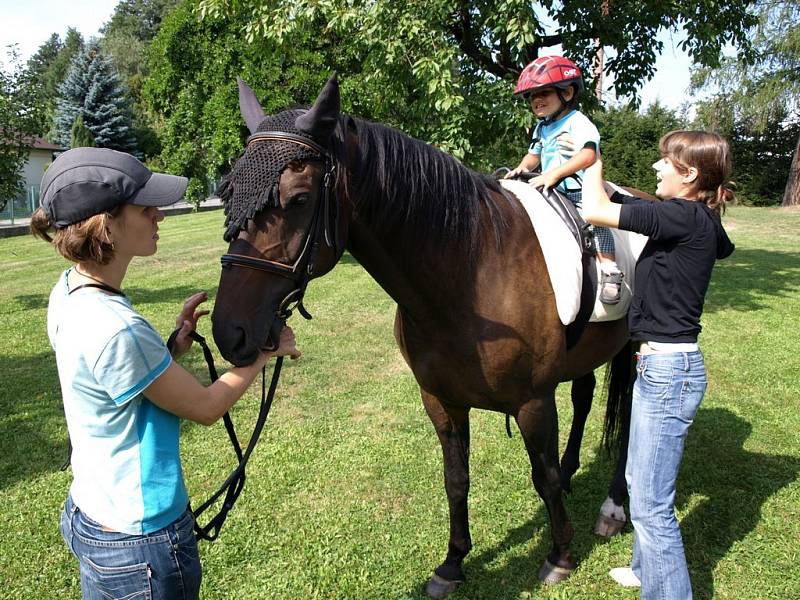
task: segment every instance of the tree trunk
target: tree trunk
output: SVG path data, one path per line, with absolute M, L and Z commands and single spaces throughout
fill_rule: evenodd
M 595 88 L 594 92 L 599 104 L 603 106 L 603 83 L 604 61 L 604 49 L 599 38 L 596 41 L 596 52 L 595 52 L 593 68 L 595 81 Z
M 800 136 L 798 140 L 789 172 L 782 204 L 783 207 L 794 206 L 800 206 Z

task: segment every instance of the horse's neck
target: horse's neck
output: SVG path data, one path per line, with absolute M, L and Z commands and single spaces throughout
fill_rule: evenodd
M 479 232 L 481 238 L 478 249 L 471 257 L 462 246 L 446 243 L 421 247 L 412 227 L 400 224 L 394 227 L 378 228 L 355 215 L 350 226 L 348 249 L 377 282 L 397 303 L 403 311 L 418 317 L 420 321 L 456 318 L 461 314 L 483 310 L 482 303 L 500 304 L 499 298 L 508 297 L 518 285 L 514 273 L 519 264 L 526 262 L 525 253 L 531 251 L 532 229 L 512 208 L 506 206 L 504 216 L 508 223 L 503 239 L 497 240 L 492 225 L 486 222 Z
M 429 290 L 425 283 L 438 269 L 436 265 L 432 264 L 420 269 L 420 262 L 427 262 L 417 253 L 403 251 L 406 241 L 400 236 L 382 234 L 358 219 L 354 219 L 350 226 L 348 248 L 351 253 L 380 286 L 404 309 L 415 314 L 427 313 L 435 308 L 431 301 Z

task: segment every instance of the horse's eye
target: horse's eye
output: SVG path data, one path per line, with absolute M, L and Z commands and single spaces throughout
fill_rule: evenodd
M 310 197 L 309 193 L 300 193 L 291 197 L 289 204 L 289 206 L 301 206 L 305 204 L 309 201 Z

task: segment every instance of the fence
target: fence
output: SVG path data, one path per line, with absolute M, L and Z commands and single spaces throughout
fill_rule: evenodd
M 5 207 L 0 213 L 0 223 L 7 224 L 14 224 L 16 220 L 29 218 L 34 211 L 39 205 L 39 185 L 35 185 L 27 188 L 25 194 L 13 200 L 7 202 Z

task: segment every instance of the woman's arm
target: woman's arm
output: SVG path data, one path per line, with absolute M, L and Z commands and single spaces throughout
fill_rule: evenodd
M 602 160 L 598 157 L 594 164 L 586 169 L 583 181 L 582 204 L 582 215 L 587 222 L 596 225 L 612 227 L 619 227 L 621 205 L 611 202 L 606 192 L 603 179 Z
M 179 417 L 184 418 L 209 426 L 214 423 L 237 402 L 249 387 L 269 358 L 275 356 L 289 356 L 296 359 L 300 356 L 292 330 L 287 326 L 282 329 L 279 346 L 276 350 L 266 353 L 261 353 L 253 364 L 243 367 L 234 367 L 221 375 L 218 380 L 207 387 L 203 385 L 192 375 L 182 367 L 173 361 L 164 373 L 160 376 L 144 390 L 144 395 L 159 407 Z

